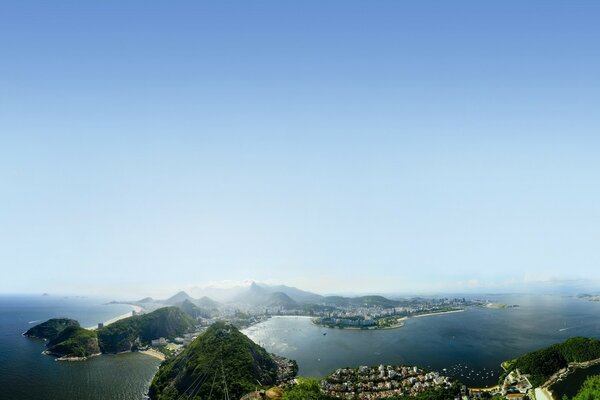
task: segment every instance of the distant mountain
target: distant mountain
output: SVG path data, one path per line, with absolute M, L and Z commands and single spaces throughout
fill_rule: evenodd
M 246 285 L 241 285 L 230 287 L 224 287 L 226 288 L 209 286 L 207 287 L 195 287 L 190 289 L 190 293 L 196 298 L 207 297 L 216 301 L 223 303 L 231 302 L 234 299 L 239 295 L 247 290 L 250 284 Z
M 174 305 L 177 303 L 184 302 L 182 301 L 188 300 L 192 301 L 195 300 L 184 291 L 181 291 L 161 302 L 164 304 L 170 305 Z
M 218 301 L 226 303 L 231 302 L 245 303 L 253 305 L 257 303 L 262 304 L 270 293 L 282 292 L 298 303 L 317 303 L 323 298 L 320 295 L 306 291 L 297 288 L 284 285 L 269 285 L 261 283 L 251 282 L 249 284 L 236 286 L 227 288 L 218 288 L 214 287 L 196 288 L 191 289 L 191 293 L 196 297 L 207 296 Z M 258 298 L 263 298 L 259 301 L 255 300 Z M 247 303 L 248 299 L 252 302 Z
M 213 300 L 206 296 L 201 297 L 201 298 L 194 300 L 194 304 L 195 304 L 200 307 L 210 310 L 214 310 L 219 308 L 219 303 Z
M 290 297 L 294 301 L 298 303 L 318 303 L 323 300 L 323 296 L 310 292 L 299 289 L 294 287 L 290 287 L 285 285 L 272 285 L 258 284 L 271 292 L 278 292 L 283 293 Z
M 183 302 L 175 304 L 175 306 L 191 317 L 195 319 L 200 317 L 205 318 L 210 318 L 211 314 L 209 310 L 199 307 L 191 301 L 186 299 Z
M 148 343 L 153 339 L 163 337 L 171 339 L 193 330 L 196 321 L 176 307 L 164 307 L 147 314 L 134 316 L 117 321 L 97 331 L 100 347 L 103 353 L 115 353 L 125 351 L 130 351 L 135 345 L 138 340 L 143 344 Z
M 271 292 L 268 290 L 260 286 L 253 281 L 247 288 L 239 293 L 233 300 L 234 303 L 239 303 L 246 304 L 254 306 L 265 306 Z
M 291 297 L 284 293 L 280 292 L 276 292 L 268 295 L 268 297 L 265 302 L 265 307 L 281 307 L 285 309 L 293 309 L 298 306 L 297 302 L 292 299 Z
M 395 300 L 391 300 L 382 296 L 370 295 L 368 296 L 351 297 L 333 296 L 327 296 L 322 299 L 321 304 L 342 307 L 350 306 L 359 307 L 377 307 L 390 308 L 398 306 L 403 303 Z
M 24 333 L 25 336 L 38 338 L 50 341 L 54 340 L 61 332 L 67 328 L 72 327 L 80 327 L 79 322 L 75 320 L 66 318 L 54 318 L 46 321 L 40 324 L 34 326 Z
M 390 308 L 410 304 L 410 300 L 394 300 L 378 295 L 371 295 L 354 297 L 334 296 L 323 296 L 296 288 L 284 285 L 270 285 L 262 283 L 251 282 L 249 285 L 226 288 L 192 288 L 194 294 L 202 293 L 205 297 L 211 292 L 211 298 L 218 298 L 225 302 L 243 304 L 258 307 L 279 307 L 292 308 L 321 306 L 328 307 L 377 307 Z M 194 301 L 195 304 L 200 305 L 199 301 Z
M 137 303 L 149 303 L 154 302 L 154 299 L 150 297 L 146 297 L 142 299 L 137 301 Z
M 150 399 L 157 400 L 173 400 L 183 398 L 225 398 L 228 392 L 228 398 L 238 399 L 248 392 L 253 391 L 260 384 L 266 387 L 276 383 L 277 375 L 277 363 L 264 349 L 253 342 L 233 326 L 219 321 L 211 326 L 180 354 L 162 363 L 151 384 L 149 392 Z

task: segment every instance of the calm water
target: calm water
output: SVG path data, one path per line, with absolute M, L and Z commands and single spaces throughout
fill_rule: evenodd
M 403 364 L 418 365 L 442 371 L 445 367 L 449 374 L 472 386 L 490 385 L 496 383 L 501 372 L 500 362 L 577 335 L 600 338 L 600 304 L 571 298 L 555 296 L 496 296 L 495 300 L 503 303 L 518 304 L 520 308 L 502 309 L 469 308 L 465 312 L 408 319 L 404 327 L 392 330 L 362 331 L 331 329 L 315 326 L 308 318 L 277 317 L 247 329 L 245 333 L 268 350 L 298 360 L 300 375 L 321 377 L 340 367 L 349 366 L 388 364 Z
M 159 360 L 139 354 L 104 355 L 82 362 L 55 362 L 53 357 L 42 355 L 44 342 L 23 337 L 22 333 L 37 323 L 42 322 L 52 317 L 66 317 L 77 319 L 84 328 L 128 312 L 132 308 L 125 305 L 101 305 L 105 301 L 79 298 L 66 298 L 50 296 L 24 297 L 0 297 L 0 398 L 10 400 L 67 400 L 84 399 L 129 400 L 142 399 L 152 377 L 156 371 Z
M 578 335 L 600 338 L 600 304 L 559 296 L 497 296 L 496 301 L 521 305 L 514 309 L 495 309 L 473 308 L 461 313 L 409 319 L 404 327 L 392 330 L 372 331 L 356 331 L 321 328 L 312 324 L 309 319 L 292 317 L 274 318 L 245 330 L 247 335 L 271 351 L 298 360 L 301 375 L 321 377 L 339 367 L 369 364 L 414 364 L 438 370 L 448 369 L 448 373 L 473 386 L 494 384 L 497 380 L 501 361 Z M 42 354 L 43 342 L 26 338 L 20 335 L 36 322 L 63 315 L 79 320 L 83 326 L 90 326 L 130 310 L 126 305 L 102 305 L 103 301 L 77 298 L 35 297 L 0 297 L 0 398 L 13 400 L 142 399 L 160 361 L 141 354 L 104 355 L 82 362 L 55 362 L 53 358 Z M 557 394 L 572 395 L 589 371 L 574 374 L 555 388 Z M 590 372 L 600 373 L 599 366 Z

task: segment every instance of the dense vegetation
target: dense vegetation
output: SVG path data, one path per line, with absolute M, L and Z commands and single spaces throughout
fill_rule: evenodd
M 539 386 L 561 369 L 567 367 L 569 363 L 576 362 L 584 362 L 600 358 L 600 340 L 578 337 L 574 337 L 562 343 L 553 345 L 543 349 L 526 354 L 514 360 L 504 363 L 508 373 L 517 368 L 521 373 L 529 375 L 530 381 L 534 386 Z
M 113 353 L 125 351 L 129 351 L 136 346 L 137 342 L 144 344 L 160 337 L 172 339 L 185 333 L 193 330 L 195 322 L 192 318 L 176 307 L 165 307 L 143 315 L 135 316 L 120 320 L 98 331 L 98 337 L 101 350 L 105 353 Z
M 317 379 L 309 378 L 298 378 L 298 384 L 286 389 L 283 396 L 283 400 L 332 400 L 336 398 L 326 395 L 321 392 L 319 382 Z
M 588 377 L 577 394 L 572 400 L 595 400 L 600 399 L 600 375 Z M 565 395 L 562 400 L 568 400 Z
M 54 318 L 47 321 L 37 325 L 33 327 L 24 333 L 25 336 L 33 337 L 46 340 L 51 341 L 57 337 L 63 330 L 69 327 L 79 327 L 80 325 L 78 321 L 70 319 L 64 318 Z
M 333 400 L 337 398 L 328 395 L 321 392 L 320 388 L 319 381 L 315 379 L 300 378 L 298 384 L 286 390 L 283 397 L 283 400 Z M 403 400 L 442 400 L 453 399 L 460 394 L 460 384 L 456 382 L 453 386 L 447 389 L 443 388 L 430 388 L 415 396 L 398 396 L 390 397 L 390 399 Z
M 78 326 L 69 326 L 61 332 L 58 336 L 48 343 L 48 348 L 47 353 L 63 357 L 86 357 L 100 353 L 100 350 L 97 336 L 95 331 L 85 329 Z
M 277 374 L 277 366 L 274 360 L 264 349 L 257 345 L 230 324 L 220 322 L 212 325 L 179 355 L 164 362 L 155 376 L 151 384 L 149 394 L 151 399 L 162 400 L 169 400 L 181 398 L 185 393 L 186 399 L 200 399 L 208 398 L 211 393 L 214 398 L 223 398 L 225 388 L 224 379 L 227 383 L 227 388 L 230 398 L 239 398 L 246 393 L 253 391 L 260 384 L 267 386 L 272 385 L 276 382 Z

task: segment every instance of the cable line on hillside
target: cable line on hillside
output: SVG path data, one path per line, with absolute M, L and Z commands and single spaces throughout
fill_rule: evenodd
M 230 400 L 228 392 L 227 384 L 225 374 L 224 367 L 222 359 L 221 360 L 221 365 L 222 369 L 223 379 L 225 394 L 225 400 Z

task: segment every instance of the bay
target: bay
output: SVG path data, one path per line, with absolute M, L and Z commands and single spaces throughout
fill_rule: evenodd
M 473 387 L 495 385 L 501 372 L 501 362 L 564 340 L 574 336 L 600 337 L 600 304 L 571 297 L 536 295 L 513 295 L 509 296 L 487 296 L 495 302 L 520 305 L 516 308 L 495 309 L 479 307 L 468 308 L 463 312 L 408 319 L 402 328 L 374 331 L 330 329 L 314 325 L 309 318 L 293 317 L 275 317 L 243 331 L 252 339 L 270 351 L 297 360 L 300 375 L 322 377 L 341 367 L 357 367 L 361 365 L 396 364 L 416 365 L 443 372 Z
M 95 299 L 76 297 L 46 296 L 0 296 L 0 389 L 3 399 L 18 400 L 73 400 L 77 399 L 120 400 L 131 400 L 142 399 L 159 364 L 159 360 L 145 355 L 134 353 L 97 356 L 81 362 L 57 362 L 53 357 L 41 354 L 44 349 L 44 341 L 23 337 L 22 333 L 36 324 L 54 317 L 66 317 L 78 320 L 83 327 L 89 327 L 123 314 L 131 310 L 132 306 L 122 305 L 105 305 L 106 299 Z

